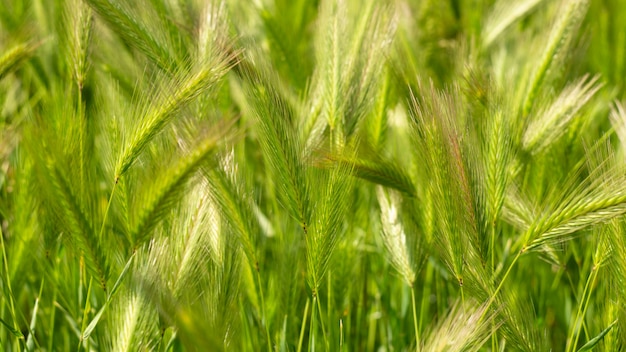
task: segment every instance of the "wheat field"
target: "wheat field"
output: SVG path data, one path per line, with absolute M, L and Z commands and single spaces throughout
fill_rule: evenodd
M 617 0 L 0 0 L 0 349 L 8 351 L 514 351 L 626 351 L 626 4 Z

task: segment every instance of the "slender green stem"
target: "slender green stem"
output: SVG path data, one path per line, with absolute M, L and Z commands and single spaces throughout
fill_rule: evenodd
M 79 122 L 79 171 L 80 177 L 79 184 L 81 195 L 85 194 L 85 162 L 85 150 L 86 128 L 86 123 L 84 114 L 84 110 L 82 102 L 82 89 L 78 83 L 77 86 L 77 111 Z
M 572 327 L 568 335 L 567 342 L 567 346 L 565 350 L 567 352 L 574 349 L 574 342 L 573 340 L 577 330 L 577 326 L 579 325 L 580 315 L 582 311 L 585 300 L 586 293 L 590 284 L 592 277 L 591 273 L 587 278 L 582 294 L 572 326 Z
M 582 319 L 586 316 L 587 310 L 589 306 L 589 302 L 591 295 L 591 291 L 595 285 L 596 283 L 598 269 L 595 267 L 594 269 L 592 282 L 591 283 L 589 293 L 588 293 L 583 311 L 581 315 L 581 319 Z M 574 351 L 576 348 L 576 341 L 578 341 L 581 329 L 579 329 L 576 336 L 575 340 L 575 344 L 573 348 Z
M 316 351 L 315 344 L 315 332 L 317 325 L 316 312 L 315 312 L 317 305 L 317 297 L 314 293 L 313 295 L 313 299 L 311 316 L 310 333 L 309 331 L 310 336 L 309 351 Z
M 6 281 L 9 297 L 9 304 L 11 316 L 13 323 L 13 327 L 15 331 L 19 331 L 19 328 L 17 324 L 17 320 L 15 311 L 14 298 L 12 289 L 11 284 L 11 279 L 9 273 L 8 262 L 6 252 L 6 248 L 4 240 L 4 234 L 0 225 L 0 243 L 2 246 L 2 251 Z M 16 336 L 16 346 L 20 346 L 20 338 Z
M 250 350 L 254 345 L 251 331 L 247 312 L 243 309 L 240 309 L 240 318 L 243 323 L 244 321 L 243 328 L 242 341 L 246 341 L 246 347 Z M 159 351 L 167 351 L 161 346 L 165 346 L 164 339 L 164 334 L 162 330 L 159 346 Z M 242 307 L 244 306 L 242 297 L 239 297 L 239 306 Z
M 110 196 L 108 200 L 103 219 L 98 238 L 99 240 L 102 238 L 108 215 L 117 185 L 120 179 L 116 178 L 115 182 L 112 189 Z
M 377 325 L 378 319 L 375 318 L 373 312 L 375 312 L 377 312 L 375 310 L 371 313 L 367 315 L 368 328 L 367 337 L 368 335 L 367 344 L 367 351 L 374 351 L 376 339 L 376 335 Z M 377 300 L 375 309 L 379 309 L 380 302 Z
M 589 301 L 591 295 L 590 288 L 594 285 L 598 270 L 595 264 L 592 268 L 592 273 L 588 277 L 584 287 L 583 292 L 580 303 L 578 307 L 573 326 L 567 341 L 568 341 L 568 347 L 565 352 L 571 351 L 575 351 L 577 346 L 577 342 L 579 338 L 583 320 L 586 313 Z
M 339 343 L 340 351 L 343 351 L 344 343 L 344 338 L 343 325 L 343 321 L 341 318 L 339 321 L 340 339 Z
M 460 288 L 461 300 L 461 302 L 464 306 L 465 304 L 464 290 L 462 286 Z
M 54 342 L 55 323 L 56 307 L 54 303 L 56 302 L 57 298 L 58 291 L 56 287 L 57 286 L 53 286 L 53 293 L 51 302 L 51 306 L 50 311 L 51 309 L 50 318 L 50 324 L 48 336 L 49 341 L 48 342 L 48 351 L 52 351 L 53 350 Z M 55 280 L 57 275 L 58 271 L 55 271 Z
M 492 276 L 495 271 L 495 224 L 492 223 L 492 225 L 490 231 L 490 237 L 489 248 L 491 263 L 491 272 Z
M 415 288 L 412 284 L 411 289 L 412 306 L 413 316 L 414 326 L 416 342 L 417 347 L 417 351 L 421 351 L 421 341 L 419 331 L 419 322 L 417 316 L 416 304 L 415 295 Z
M 504 282 L 505 282 L 513 267 L 524 252 L 523 250 L 518 252 L 516 256 L 515 256 L 494 292 L 487 303 L 484 310 L 477 323 L 480 324 L 485 317 L 491 306 L 494 302 L 498 294 L 502 288 Z
M 91 308 L 90 302 L 93 279 L 93 277 L 90 277 L 87 295 L 85 298 L 85 305 L 83 309 L 82 325 L 80 333 L 79 341 L 77 351 L 80 351 L 81 347 L 83 343 L 88 344 L 87 341 L 83 340 L 84 333 L 87 327 L 89 322 L 88 318 Z M 87 351 L 89 346 L 84 346 Z
M 271 338 L 268 325 L 265 306 L 264 292 L 262 286 L 258 264 L 257 263 L 255 269 L 259 292 L 261 303 L 261 307 L 262 321 L 264 328 L 266 336 L 268 351 L 272 351 L 271 342 Z
M 304 338 L 304 334 L 308 315 L 309 303 L 310 302 L 308 298 L 307 299 L 305 306 L 303 317 L 302 321 L 300 334 L 298 344 L 297 352 L 301 352 L 302 350 L 302 346 Z
M 333 326 L 332 319 L 332 307 L 333 309 L 332 302 L 332 279 L 331 274 L 332 276 L 332 270 L 328 270 L 327 273 L 327 312 L 326 316 L 327 316 L 326 321 L 329 326 Z M 330 344 L 330 341 L 326 342 Z M 327 347 L 331 347 L 328 344 Z
M 429 302 L 432 288 L 434 267 L 431 264 L 427 265 L 425 279 L 422 283 L 423 291 L 420 308 L 419 321 L 418 329 L 422 329 L 424 321 L 424 317 L 428 315 L 429 311 Z
M 25 346 L 27 351 L 41 350 L 41 346 L 35 334 L 36 324 L 40 302 L 45 284 L 45 279 L 42 279 L 37 297 L 35 299 L 31 320 L 27 328 L 28 336 L 26 340 Z
M 491 273 L 493 279 L 495 271 L 495 233 L 496 235 L 495 226 L 495 220 L 491 224 L 490 233 L 490 237 L 489 248 L 491 263 Z M 497 351 L 497 330 L 495 322 L 492 322 L 492 328 L 491 341 L 492 351 Z M 493 285 L 493 282 L 489 283 Z
M 331 153 L 334 153 L 336 150 L 336 140 L 335 142 L 336 136 L 336 132 L 334 126 L 330 126 L 329 133 L 330 145 L 330 149 Z
M 322 332 L 327 351 L 329 348 L 329 341 L 326 334 L 325 327 L 324 323 L 322 310 L 321 308 L 321 304 L 319 299 L 316 299 L 317 303 L 318 313 L 320 317 L 319 321 Z

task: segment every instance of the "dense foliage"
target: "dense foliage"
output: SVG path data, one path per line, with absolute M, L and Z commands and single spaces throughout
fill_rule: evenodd
M 539 351 L 626 350 L 626 104 L 626 9 L 621 0 L 364 0 L 215 0 L 0 0 L 0 348 L 6 350 L 197 351 L 400 351 Z

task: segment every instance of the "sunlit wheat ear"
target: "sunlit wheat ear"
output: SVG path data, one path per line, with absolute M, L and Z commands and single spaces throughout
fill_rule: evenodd
M 199 183 L 185 196 L 177 209 L 172 209 L 171 214 L 175 220 L 162 227 L 163 231 L 173 235 L 167 236 L 157 234 L 150 244 L 140 249 L 146 257 L 141 262 L 145 265 L 142 269 L 141 291 L 159 311 L 161 315 L 184 335 L 183 343 L 187 346 L 203 346 L 203 349 L 215 350 L 236 340 L 236 328 L 233 322 L 237 320 L 234 303 L 238 301 L 239 264 L 241 261 L 235 236 L 231 235 L 216 211 L 208 192 L 207 184 Z M 202 330 L 206 330 L 204 335 L 196 335 Z
M 306 177 L 307 166 L 303 157 L 310 151 L 305 149 L 295 129 L 295 124 L 300 117 L 299 112 L 294 110 L 277 87 L 277 77 L 263 72 L 246 72 L 246 78 L 247 82 L 246 93 L 258 127 L 260 147 L 266 162 L 271 170 L 273 179 L 281 181 L 276 184 L 282 204 L 299 223 L 305 233 L 310 219 L 311 212 L 309 183 Z
M 425 85 L 420 88 L 424 91 L 421 96 L 413 95 L 411 128 L 413 145 L 417 151 L 416 158 L 422 161 L 424 166 L 419 168 L 419 177 L 427 178 L 429 182 L 424 186 L 434 210 L 428 215 L 433 217 L 433 229 L 440 254 L 443 260 L 462 287 L 465 268 L 476 265 L 481 266 L 479 250 L 480 242 L 476 209 L 474 205 L 476 190 L 473 182 L 472 165 L 476 157 L 470 147 L 471 136 L 467 133 L 468 127 L 467 115 L 463 111 L 462 95 L 457 85 L 445 91 L 436 89 L 431 81 L 430 87 Z
M 612 317 L 617 317 L 618 321 L 618 326 L 617 335 L 614 339 L 616 345 L 626 346 L 626 332 L 622 330 L 626 325 L 625 321 L 626 317 L 626 310 L 621 308 L 626 301 L 626 286 L 619 284 L 626 279 L 626 227 L 623 221 L 619 221 L 616 219 L 611 222 L 612 231 L 609 231 L 607 239 L 610 243 L 611 251 L 611 256 L 607 264 L 607 270 L 611 283 L 607 292 L 607 296 L 617 301 L 617 309 L 611 313 Z
M 305 234 L 307 250 L 307 280 L 314 293 L 318 290 L 326 273 L 332 255 L 345 226 L 345 218 L 348 213 L 348 195 L 352 185 L 352 179 L 349 177 L 351 170 L 343 167 L 335 167 L 327 173 L 311 179 L 311 189 L 319 190 L 315 194 L 313 209 L 309 228 Z
M 140 122 L 125 142 L 117 163 L 115 174 L 117 178 L 121 177 L 131 166 L 139 156 L 148 143 L 166 127 L 180 109 L 187 105 L 200 95 L 215 87 L 221 78 L 229 69 L 227 61 L 219 58 L 212 62 L 208 62 L 197 70 L 183 74 L 180 80 L 172 82 L 170 87 L 163 81 L 164 90 L 157 93 L 155 97 L 144 97 L 145 101 L 142 103 L 147 104 L 144 116 L 139 116 Z
M 318 64 L 321 68 L 323 74 L 319 93 L 315 95 L 323 97 L 323 115 L 328 125 L 331 130 L 341 130 L 343 119 L 343 100 L 341 95 L 346 92 L 346 83 L 347 63 L 343 60 L 347 49 L 345 43 L 346 37 L 340 34 L 345 32 L 346 22 L 341 20 L 347 18 L 346 1 L 323 1 L 319 12 L 324 15 L 320 17 L 320 22 L 321 34 L 317 41 L 318 51 Z
M 394 267 L 401 275 L 408 286 L 412 287 L 415 280 L 415 273 L 411 263 L 407 246 L 407 238 L 400 218 L 399 199 L 398 195 L 391 191 L 387 191 L 381 186 L 376 186 L 376 192 L 380 208 L 380 214 L 382 226 L 382 238 L 390 261 Z
M 543 111 L 537 113 L 537 117 L 531 121 L 524 134 L 522 141 L 522 145 L 525 150 L 533 154 L 538 153 L 547 148 L 565 133 L 566 129 L 570 122 L 591 99 L 598 91 L 603 86 L 598 83 L 598 77 L 589 79 L 588 76 L 584 76 L 576 82 L 569 85 L 565 88 L 552 104 Z
M 462 351 L 480 351 L 491 335 L 495 325 L 496 329 L 500 324 L 495 322 L 496 316 L 494 313 L 487 313 L 485 304 L 480 305 L 475 302 L 468 301 L 464 303 L 456 302 L 443 318 L 435 325 L 430 330 L 424 342 L 424 346 L 418 350 L 425 351 L 439 352 Z M 487 317 L 483 318 L 486 313 Z
M 180 160 L 174 167 L 169 170 L 153 184 L 149 197 L 141 212 L 134 228 L 131 232 L 131 237 L 134 241 L 135 247 L 142 245 L 150 238 L 151 232 L 159 222 L 166 218 L 169 213 L 177 202 L 187 190 L 186 187 L 200 169 L 206 166 L 213 167 L 211 158 L 218 148 L 219 137 L 209 136 L 204 139 L 190 150 L 188 155 Z
M 232 228 L 234 234 L 238 239 L 251 267 L 257 265 L 258 260 L 254 244 L 258 236 L 258 228 L 257 224 L 253 219 L 253 209 L 251 209 L 251 201 L 250 196 L 243 187 L 244 183 L 236 171 L 232 169 L 235 165 L 227 166 L 223 162 L 221 166 L 215 169 L 205 173 L 205 179 L 210 187 L 209 196 L 215 207 L 216 212 L 228 222 Z
M 585 0 L 564 0 L 560 6 L 556 20 L 543 52 L 534 66 L 535 68 L 527 90 L 525 96 L 522 107 L 522 117 L 527 117 L 533 108 L 538 94 L 544 83 L 549 70 L 553 67 L 553 63 L 557 61 L 559 54 L 562 54 L 569 44 L 576 33 L 583 19 L 589 5 L 589 1 Z
M 66 37 L 68 53 L 71 65 L 71 74 L 79 89 L 83 87 L 89 65 L 88 57 L 90 44 L 93 31 L 93 15 L 90 7 L 83 0 L 72 0 L 66 2 L 64 14 L 66 18 Z
M 225 240 L 221 225 L 222 222 L 204 184 L 200 184 L 194 187 L 181 205 L 181 215 L 177 230 L 172 232 L 180 233 L 180 237 L 172 241 L 177 247 L 176 251 L 179 255 L 175 273 L 174 285 L 172 291 L 174 297 L 181 297 L 188 288 L 203 287 L 199 283 L 204 280 L 203 276 L 207 274 L 203 269 L 211 259 L 216 266 L 224 266 L 225 247 Z
M 492 11 L 488 16 L 482 29 L 482 44 L 485 48 L 489 48 L 506 30 L 533 11 L 542 0 L 527 0 L 511 2 L 504 0 L 499 0 L 493 7 Z
M 202 11 L 200 21 L 197 42 L 197 49 L 198 61 L 201 63 L 207 62 L 208 63 L 215 59 L 215 55 L 230 49 L 228 26 L 228 16 L 225 2 L 220 0 L 213 0 L 205 2 L 207 3 Z
M 111 308 L 109 318 L 106 323 L 108 343 L 106 348 L 117 351 L 134 351 L 155 348 L 158 341 L 158 315 L 156 310 L 150 304 L 141 293 L 128 290 L 119 293 Z
M 603 223 L 626 213 L 626 182 L 623 165 L 614 163 L 615 158 L 611 157 L 604 160 L 602 164 L 591 170 L 589 175 L 581 185 L 570 180 L 566 185 L 572 185 L 558 192 L 548 199 L 542 215 L 534 220 L 520 240 L 525 250 L 534 249 L 546 243 L 559 243 L 565 240 L 572 234 L 579 230 L 598 224 Z
M 218 276 L 210 271 L 210 258 L 201 251 L 195 252 L 196 263 L 195 271 L 201 279 L 189 286 L 189 282 L 177 280 L 178 266 L 185 253 L 188 243 L 183 239 L 161 237 L 160 239 L 153 241 L 143 254 L 142 267 L 138 269 L 137 275 L 134 281 L 139 291 L 159 313 L 160 321 L 167 326 L 171 326 L 180 334 L 178 338 L 185 348 L 196 348 L 201 347 L 207 350 L 222 350 L 226 341 L 218 330 L 220 326 L 211 318 L 211 314 L 215 312 L 215 302 L 211 300 L 213 294 L 220 290 L 223 283 Z M 184 290 L 176 290 L 178 283 L 182 286 L 186 286 Z M 174 291 L 178 291 L 179 295 L 175 296 Z M 203 335 L 199 332 L 204 330 Z
M 308 109 L 311 112 L 303 117 L 303 135 L 308 144 L 319 139 L 324 129 L 328 127 L 331 146 L 342 146 L 345 139 L 353 134 L 357 126 L 373 105 L 376 89 L 382 75 L 385 62 L 385 55 L 392 43 L 395 26 L 395 20 L 393 12 L 390 8 L 380 7 L 373 1 L 365 1 L 360 14 L 356 17 L 349 9 L 349 5 L 345 0 L 339 1 L 322 1 L 315 40 L 316 68 L 312 78 Z
M 488 226 L 494 226 L 499 219 L 506 199 L 506 193 L 510 183 L 510 167 L 513 157 L 513 150 L 512 133 L 510 123 L 506 118 L 503 111 L 497 110 L 492 115 L 488 133 L 486 166 L 484 168 L 486 175 L 485 179 L 486 205 L 485 210 Z
M 10 351 L 339 351 L 552 351 L 626 350 L 626 136 L 626 91 L 625 0 L 319 0 L 0 0 L 0 347 Z M 238 117 L 227 129 L 219 123 Z

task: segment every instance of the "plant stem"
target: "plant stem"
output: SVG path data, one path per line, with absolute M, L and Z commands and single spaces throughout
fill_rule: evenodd
M 460 290 L 461 298 L 461 302 L 464 307 L 465 304 L 465 300 L 463 287 L 461 285 Z
M 582 327 L 582 322 L 586 313 L 589 301 L 591 295 L 590 288 L 595 282 L 597 275 L 598 270 L 596 265 L 594 264 L 591 274 L 589 275 L 584 287 L 583 292 L 580 303 L 578 307 L 576 315 L 573 326 L 567 341 L 568 347 L 565 352 L 571 351 L 575 351 L 580 334 L 580 331 Z
M 57 299 L 57 295 L 58 291 L 56 287 L 53 290 L 52 298 L 51 302 L 50 325 L 49 331 L 48 334 L 49 338 L 48 345 L 48 351 L 52 351 L 53 349 L 54 343 L 55 321 L 56 311 L 56 307 L 54 303 Z M 55 270 L 55 280 L 56 278 L 57 273 Z
M 492 223 L 492 225 L 490 231 L 490 237 L 489 248 L 491 263 L 491 272 L 492 276 L 495 271 L 495 223 Z
M 85 114 L 82 102 L 82 89 L 80 85 L 81 84 L 77 84 L 77 111 L 79 122 L 79 163 L 80 183 L 79 187 L 81 195 L 85 195 L 85 167 L 85 150 L 86 128 Z
M 4 234 L 0 225 L 0 243 L 2 247 L 2 251 L 4 266 L 6 277 L 6 283 L 8 291 L 9 297 L 9 303 L 10 311 L 13 323 L 13 327 L 15 331 L 19 331 L 19 328 L 17 324 L 17 320 L 15 311 L 14 298 L 12 289 L 11 284 L 11 277 L 10 279 L 8 264 L 6 252 L 6 248 L 4 240 Z M 16 346 L 20 346 L 20 337 L 16 337 Z
M 119 181 L 119 178 L 116 178 L 109 198 L 108 200 L 103 219 L 98 238 L 98 240 L 101 240 L 104 230 L 108 215 L 112 201 L 116 188 L 117 185 Z
M 491 273 L 493 279 L 495 271 L 495 219 L 491 224 L 489 249 L 491 261 Z M 492 351 L 497 351 L 497 333 L 496 324 L 492 322 L 492 330 L 491 339 Z M 493 281 L 489 283 L 493 285 Z
M 302 347 L 307 318 L 308 314 L 309 304 L 309 300 L 308 297 L 305 306 L 303 318 L 301 326 L 301 329 L 299 338 L 297 352 L 301 352 L 302 351 Z
M 313 296 L 313 300 L 311 316 L 310 335 L 309 351 L 315 351 L 315 340 L 316 320 L 316 316 L 315 311 L 317 302 L 317 298 L 314 292 Z
M 424 318 L 429 312 L 428 307 L 431 294 L 433 279 L 433 273 L 434 269 L 432 265 L 428 264 L 426 270 L 425 280 L 423 283 L 423 287 L 419 318 L 419 322 L 418 329 L 421 329 L 423 326 L 423 322 Z
M 593 288 L 595 285 L 597 277 L 598 267 L 596 267 L 598 266 L 594 267 L 593 277 L 585 303 L 585 305 L 583 311 L 581 315 L 581 320 L 582 318 L 583 320 L 586 315 L 587 310 L 589 306 L 589 302 Z M 576 348 L 576 344 L 580 334 L 580 329 L 579 329 L 576 336 L 575 341 L 574 339 L 575 343 L 573 349 L 574 351 Z
M 477 323 L 480 324 L 484 318 L 489 309 L 495 300 L 498 294 L 502 288 L 503 284 L 510 273 L 513 267 L 516 263 L 524 251 L 520 250 L 514 258 L 501 280 L 499 284 L 494 292 L 491 296 L 486 306 Z
M 412 306 L 413 316 L 415 335 L 417 347 L 417 351 L 421 351 L 421 341 L 419 333 L 419 329 L 417 316 L 416 307 L 415 292 L 415 288 L 412 284 L 411 286 L 411 290 Z
M 339 320 L 340 336 L 340 341 L 339 345 L 340 351 L 343 351 L 344 343 L 343 323 L 343 320 L 341 319 Z
M 258 264 L 256 264 L 255 270 L 258 283 L 259 292 L 261 303 L 261 307 L 262 321 L 264 328 L 266 336 L 268 351 L 272 351 L 271 343 L 271 339 L 268 326 L 266 314 L 264 295 L 262 286 L 262 282 L 260 276 Z
M 82 325 L 79 338 L 79 343 L 77 349 L 79 352 L 83 344 L 88 345 L 88 338 L 86 342 L 83 338 L 84 334 L 85 336 L 85 331 L 89 323 L 88 318 L 91 308 L 90 302 L 92 289 L 93 277 L 90 277 L 87 295 L 85 298 L 85 305 L 83 309 Z M 87 351 L 89 346 L 84 346 Z
M 574 349 L 575 345 L 573 340 L 577 330 L 577 326 L 579 325 L 580 316 L 585 300 L 586 293 L 590 284 L 592 277 L 592 272 L 586 280 L 577 310 L 570 332 L 567 339 L 567 346 L 564 352 L 568 352 Z
M 318 312 L 320 317 L 319 322 L 320 320 L 320 326 L 322 330 L 324 341 L 326 346 L 326 350 L 330 349 L 329 348 L 329 342 L 326 334 L 325 327 L 323 319 L 323 315 L 321 307 L 321 304 L 319 299 L 316 299 L 317 303 Z
M 332 311 L 333 307 L 332 304 L 332 284 L 331 286 L 332 281 L 331 277 L 332 273 L 332 270 L 328 270 L 327 273 L 327 305 L 327 323 L 329 326 L 333 326 L 332 319 Z M 329 346 L 328 344 L 331 342 L 327 340 L 327 350 Z

